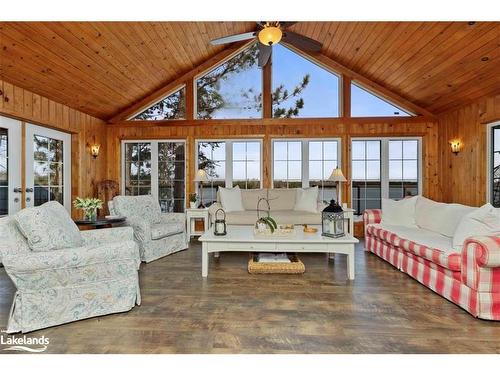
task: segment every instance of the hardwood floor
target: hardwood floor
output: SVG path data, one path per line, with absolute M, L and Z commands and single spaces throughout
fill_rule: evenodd
M 211 259 L 208 280 L 201 279 L 201 246 L 193 240 L 190 249 L 141 266 L 142 305 L 126 313 L 90 319 L 34 332 L 26 336 L 39 337 L 43 334 L 51 340 L 46 352 L 53 353 L 500 353 L 500 323 L 478 320 L 372 254 L 364 253 L 361 243 L 356 250 L 356 279 L 350 282 L 346 280 L 346 256 L 336 255 L 334 262 L 328 262 L 324 254 L 300 255 L 306 266 L 305 275 L 251 275 L 246 272 L 247 253 L 222 253 L 219 261 Z M 15 290 L 3 267 L 0 271 L 0 328 L 6 325 L 11 302 Z

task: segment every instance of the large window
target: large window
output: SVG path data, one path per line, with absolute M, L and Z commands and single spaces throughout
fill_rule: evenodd
M 258 68 L 258 50 L 256 44 L 248 48 L 204 75 L 200 77 L 196 80 L 196 89 L 197 103 L 196 115 L 198 119 L 231 119 L 254 118 L 262 118 L 262 70 Z
M 289 188 L 318 186 L 320 190 L 320 199 L 327 202 L 336 196 L 335 183 L 328 181 L 328 179 L 335 168 L 340 167 L 340 140 L 333 139 L 323 140 L 300 139 L 298 140 L 273 140 L 273 188 Z
M 145 120 L 149 121 L 160 120 L 181 119 L 185 119 L 186 104 L 185 101 L 186 89 L 183 87 L 164 98 L 147 109 L 136 115 L 131 118 L 133 120 Z
M 352 179 L 352 205 L 357 214 L 362 213 L 365 209 L 381 207 L 381 140 L 357 140 L 352 142 L 351 154 L 352 158 L 351 165 L 352 171 L 351 175 Z
M 261 187 L 262 175 L 262 144 L 261 140 L 201 140 L 197 142 L 197 168 L 202 169 L 206 171 L 210 181 L 202 184 L 203 204 L 210 204 L 216 200 L 216 195 L 218 187 L 230 187 L 239 186 L 243 189 L 252 189 Z
M 291 188 L 302 187 L 302 141 L 273 141 L 273 188 Z
M 339 117 L 339 97 L 340 80 L 339 76 L 323 68 L 293 51 L 282 45 L 273 45 L 272 60 L 272 101 L 273 117 L 282 118 L 314 118 Z
M 358 84 L 353 82 L 351 85 L 351 117 L 403 117 L 412 116 L 411 112 L 406 111 L 371 92 L 368 89 L 364 88 Z
M 338 167 L 339 150 L 338 149 L 338 141 L 309 141 L 309 145 L 308 149 L 309 153 L 309 186 L 318 186 L 320 189 L 320 199 L 327 202 L 333 199 L 336 199 L 336 183 L 328 180 L 334 169 Z
M 490 169 L 490 182 L 491 196 L 490 200 L 492 205 L 495 207 L 500 207 L 500 124 L 491 127 L 491 134 L 490 132 L 491 140 L 491 162 L 489 167 Z
M 385 138 L 379 139 L 372 138 L 368 139 L 358 139 L 352 140 L 351 149 L 351 156 L 352 204 L 356 214 L 361 215 L 365 209 L 381 208 L 381 198 L 401 199 L 408 196 L 413 196 L 421 193 L 421 164 L 420 139 L 391 139 Z
M 150 194 L 157 198 L 160 204 L 162 212 L 183 212 L 185 207 L 185 143 L 181 141 L 124 141 L 122 145 L 123 180 L 122 192 L 126 195 L 145 195 Z

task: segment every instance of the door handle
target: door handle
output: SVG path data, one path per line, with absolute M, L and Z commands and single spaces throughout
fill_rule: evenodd
M 27 193 L 31 193 L 35 190 L 32 188 L 26 188 L 25 192 L 26 191 Z
M 22 189 L 19 187 L 17 187 L 13 189 L 13 192 L 18 193 L 22 193 Z

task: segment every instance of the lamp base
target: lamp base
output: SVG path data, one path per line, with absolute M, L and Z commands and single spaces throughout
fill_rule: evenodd
M 202 209 L 206 208 L 201 202 L 200 205 L 199 204 L 198 209 Z

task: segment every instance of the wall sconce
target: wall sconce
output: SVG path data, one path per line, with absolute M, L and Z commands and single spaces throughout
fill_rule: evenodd
M 461 150 L 462 144 L 460 141 L 461 140 L 452 140 L 448 143 L 450 143 L 452 154 L 453 152 L 456 156 Z
M 100 149 L 100 145 L 99 144 L 95 144 L 90 146 L 90 152 L 93 158 L 96 159 L 98 157 Z

